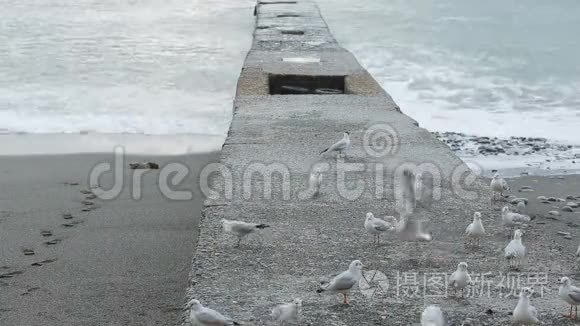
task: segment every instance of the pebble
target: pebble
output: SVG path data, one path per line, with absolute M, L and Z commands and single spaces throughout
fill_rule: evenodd
M 571 234 L 568 232 L 558 231 L 557 234 L 560 235 L 564 236 L 569 235 Z
M 560 213 L 557 211 L 550 211 L 547 213 L 553 216 L 560 216 Z
M 550 197 L 546 200 L 553 202 L 559 201 L 554 197 Z
M 573 208 L 578 208 L 580 205 L 574 202 L 569 202 L 565 205 L 570 207 Z
M 573 212 L 573 209 L 572 208 L 568 206 L 563 206 L 561 210 L 567 212 Z
M 572 236 L 571 235 L 567 235 L 563 237 L 566 239 L 572 239 Z
M 544 196 L 538 196 L 537 199 L 541 201 L 546 201 L 548 198 Z
M 576 199 L 575 196 L 569 195 L 565 198 L 568 200 L 575 200 Z

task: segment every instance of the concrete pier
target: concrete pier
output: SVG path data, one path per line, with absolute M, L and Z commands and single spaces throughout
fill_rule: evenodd
M 468 262 L 470 271 L 477 273 L 492 272 L 495 281 L 506 270 L 501 251 L 508 240 L 489 201 L 491 195 L 486 184 L 472 175 L 466 165 L 443 144 L 401 111 L 391 98 L 349 52 L 339 46 L 331 34 L 313 0 L 263 1 L 257 4 L 254 40 L 239 79 L 233 120 L 221 154 L 222 173 L 213 173 L 208 187 L 217 192 L 205 205 L 191 278 L 190 296 L 246 325 L 271 325 L 270 312 L 274 306 L 298 297 L 304 300 L 302 325 L 418 325 L 422 309 L 428 304 L 439 304 L 455 326 L 467 317 L 488 321 L 488 325 L 506 324 L 516 303 L 513 297 L 499 298 L 496 294 L 464 299 L 447 296 L 425 285 L 431 276 L 439 275 L 443 283 L 461 261 Z M 425 183 L 430 190 L 416 214 L 433 234 L 433 242 L 400 242 L 392 234 L 382 238 L 383 245 L 376 247 L 363 227 L 365 214 L 372 211 L 377 217 L 398 214 L 395 192 L 398 176 L 404 167 L 425 173 Z M 317 294 L 316 290 L 322 280 L 346 269 L 353 259 L 360 259 L 368 270 L 380 271 L 388 280 L 373 284 L 373 288 L 353 291 L 351 305 L 346 307 L 339 296 Z M 270 228 L 244 239 L 240 248 L 234 248 L 237 239 L 220 232 L 221 218 L 268 224 Z M 481 211 L 490 237 L 482 247 L 474 252 L 464 247 L 463 234 L 475 211 Z M 340 139 L 344 131 L 349 131 L 353 144 L 345 158 L 321 157 L 320 151 Z M 320 195 L 311 199 L 307 193 L 309 173 L 314 168 L 323 169 L 324 180 Z M 316 94 L 334 91 L 341 93 L 336 95 Z

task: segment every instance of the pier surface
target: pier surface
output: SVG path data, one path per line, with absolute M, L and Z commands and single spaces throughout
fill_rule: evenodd
M 355 58 L 335 41 L 313 1 L 263 1 L 257 4 L 254 40 L 239 79 L 233 120 L 221 153 L 222 174 L 213 174 L 210 185 L 217 195 L 207 201 L 203 211 L 197 250 L 191 275 L 190 296 L 246 325 L 271 325 L 270 310 L 276 305 L 298 297 L 304 300 L 302 325 L 418 325 L 421 311 L 428 304 L 439 304 L 453 325 L 459 325 L 468 317 L 487 325 L 507 325 L 518 299 L 499 284 L 508 271 L 502 252 L 510 237 L 500 224 L 499 210 L 504 203 L 491 205 L 487 181 L 474 177 L 467 166 L 443 144 L 401 111 L 391 98 L 359 64 Z M 365 214 L 372 211 L 376 216 L 397 215 L 395 192 L 398 176 L 404 168 L 427 172 L 425 182 L 433 191 L 433 200 L 425 200 L 414 216 L 423 221 L 435 239 L 430 242 L 400 242 L 393 234 L 385 237 L 378 248 L 363 228 Z M 351 305 L 345 306 L 338 295 L 320 295 L 315 292 L 321 282 L 346 269 L 353 259 L 361 260 L 365 266 L 367 278 L 383 274 L 388 281 L 372 282 L 372 288 L 353 291 Z M 530 277 L 529 271 L 545 278 L 551 294 L 533 299 L 536 305 L 548 310 L 554 326 L 567 324 L 558 315 L 559 304 L 554 292 L 555 281 L 562 272 L 573 270 L 573 263 L 561 258 L 557 266 L 540 263 L 526 266 L 521 277 Z M 462 298 L 430 282 L 445 282 L 460 261 L 468 262 L 470 273 L 487 277 Z M 236 249 L 236 239 L 220 231 L 221 218 L 268 224 L 271 228 L 250 236 Z M 281 84 L 290 81 L 307 85 L 337 86 L 344 94 L 332 95 L 279 95 Z M 479 249 L 465 248 L 463 234 L 475 211 L 481 211 L 488 234 Z M 353 145 L 344 159 L 319 155 L 320 151 L 340 139 L 344 131 L 349 131 Z M 311 199 L 305 192 L 312 168 L 323 168 L 324 180 L 320 195 Z M 543 245 L 529 244 L 537 262 L 549 261 L 553 252 Z M 538 243 L 550 243 L 547 233 L 532 228 L 526 233 Z M 387 137 L 383 147 L 374 142 L 373 133 L 383 131 Z M 573 250 L 571 243 L 558 245 Z

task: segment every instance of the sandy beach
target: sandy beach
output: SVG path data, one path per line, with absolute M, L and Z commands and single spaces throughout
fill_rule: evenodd
M 112 161 L 112 154 L 100 154 L 13 156 L 0 156 L 0 325 L 176 325 L 180 317 L 197 236 L 198 222 L 202 200 L 197 185 L 197 177 L 201 167 L 215 158 L 215 154 L 201 154 L 182 156 L 144 157 L 126 157 L 123 190 L 116 199 L 104 201 L 93 197 L 88 186 L 89 171 L 98 163 Z M 149 161 L 157 163 L 162 167 L 169 162 L 180 162 L 190 167 L 190 175 L 176 188 L 192 190 L 194 199 L 185 201 L 170 201 L 157 188 L 160 170 L 150 170 L 142 177 L 142 199 L 133 199 L 131 177 L 136 170 L 130 170 L 126 163 L 130 161 Z M 113 174 L 103 175 L 102 183 L 111 185 Z

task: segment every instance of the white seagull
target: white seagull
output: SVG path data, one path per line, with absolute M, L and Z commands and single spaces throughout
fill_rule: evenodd
M 475 243 L 479 248 L 480 244 L 480 240 L 486 233 L 481 220 L 481 212 L 475 212 L 472 223 L 467 226 L 465 233 L 467 238 L 467 242 L 473 244 Z
M 522 260 L 526 254 L 526 249 L 522 242 L 521 238 L 523 234 L 521 230 L 518 229 L 514 231 L 514 237 L 504 249 L 504 257 L 508 260 L 510 268 L 519 268 L 522 262 Z
M 403 200 L 400 216 L 398 220 L 391 216 L 385 217 L 395 226 L 395 230 L 401 240 L 406 241 L 432 241 L 432 234 L 425 232 L 421 221 L 413 220 L 413 213 L 416 206 L 416 180 L 415 175 L 412 171 L 405 169 L 402 175 L 402 180 L 400 188 L 396 189 L 399 193 Z
M 493 193 L 493 199 L 496 200 L 496 194 L 498 193 L 500 194 L 500 198 L 503 197 L 503 192 L 506 191 L 512 191 L 507 183 L 507 182 L 496 173 L 493 177 L 490 184 L 490 187 Z
M 302 299 L 296 298 L 290 303 L 279 305 L 273 309 L 271 315 L 274 320 L 280 322 L 281 325 L 284 325 L 288 323 L 292 323 L 299 322 L 301 317 Z
M 577 317 L 577 307 L 580 303 L 580 288 L 576 287 L 571 284 L 571 280 L 567 277 L 563 277 L 560 282 L 559 293 L 559 297 L 564 301 L 570 305 L 570 311 L 569 318 L 572 318 L 572 310 L 575 306 L 575 320 Z
M 376 240 L 377 245 L 381 244 L 380 243 L 380 234 L 389 231 L 394 230 L 395 228 L 394 224 L 390 223 L 378 218 L 375 218 L 373 214 L 370 212 L 366 214 L 364 225 L 367 232 L 373 235 L 373 244 Z M 395 218 L 390 216 L 386 218 L 394 219 Z
M 193 325 L 200 326 L 219 326 L 242 325 L 228 317 L 226 317 L 214 310 L 203 306 L 197 299 L 193 299 L 187 303 L 186 308 L 190 310 L 190 321 Z
M 467 269 L 468 267 L 467 263 L 463 262 L 460 262 L 457 267 L 456 271 L 452 273 L 449 279 L 449 285 L 454 289 L 454 293 L 456 293 L 457 289 L 461 289 L 463 298 L 464 294 L 464 290 L 467 285 L 471 285 L 472 281 Z
M 530 298 L 533 292 L 530 288 L 524 287 L 521 291 L 519 296 L 519 300 L 513 312 L 513 323 L 516 325 L 530 325 L 539 324 L 540 322 L 537 317 L 537 310 L 530 303 Z
M 350 263 L 348 270 L 341 273 L 335 277 L 328 283 L 320 287 L 317 291 L 317 293 L 328 292 L 341 293 L 344 298 L 344 304 L 349 304 L 348 298 L 348 294 L 353 287 L 358 283 L 362 276 L 362 272 L 363 264 L 359 260 L 355 260 Z
M 510 229 L 510 233 L 513 227 L 521 225 L 521 224 L 530 222 L 530 217 L 526 215 L 518 214 L 520 213 L 511 212 L 508 206 L 504 206 L 502 209 L 502 221 L 503 225 L 509 227 Z
M 437 306 L 432 305 L 425 308 L 421 315 L 421 326 L 445 326 L 445 319 L 441 310 L 438 306 Z
M 269 225 L 263 224 L 249 223 L 241 221 L 222 219 L 222 227 L 224 232 L 235 235 L 239 239 L 235 247 L 239 247 L 242 238 L 251 233 L 255 232 L 256 230 L 263 229 L 269 227 Z
M 320 152 L 321 156 L 328 153 L 337 152 L 339 157 L 350 147 L 351 143 L 350 139 L 349 132 L 345 131 L 342 139 L 331 146 Z

